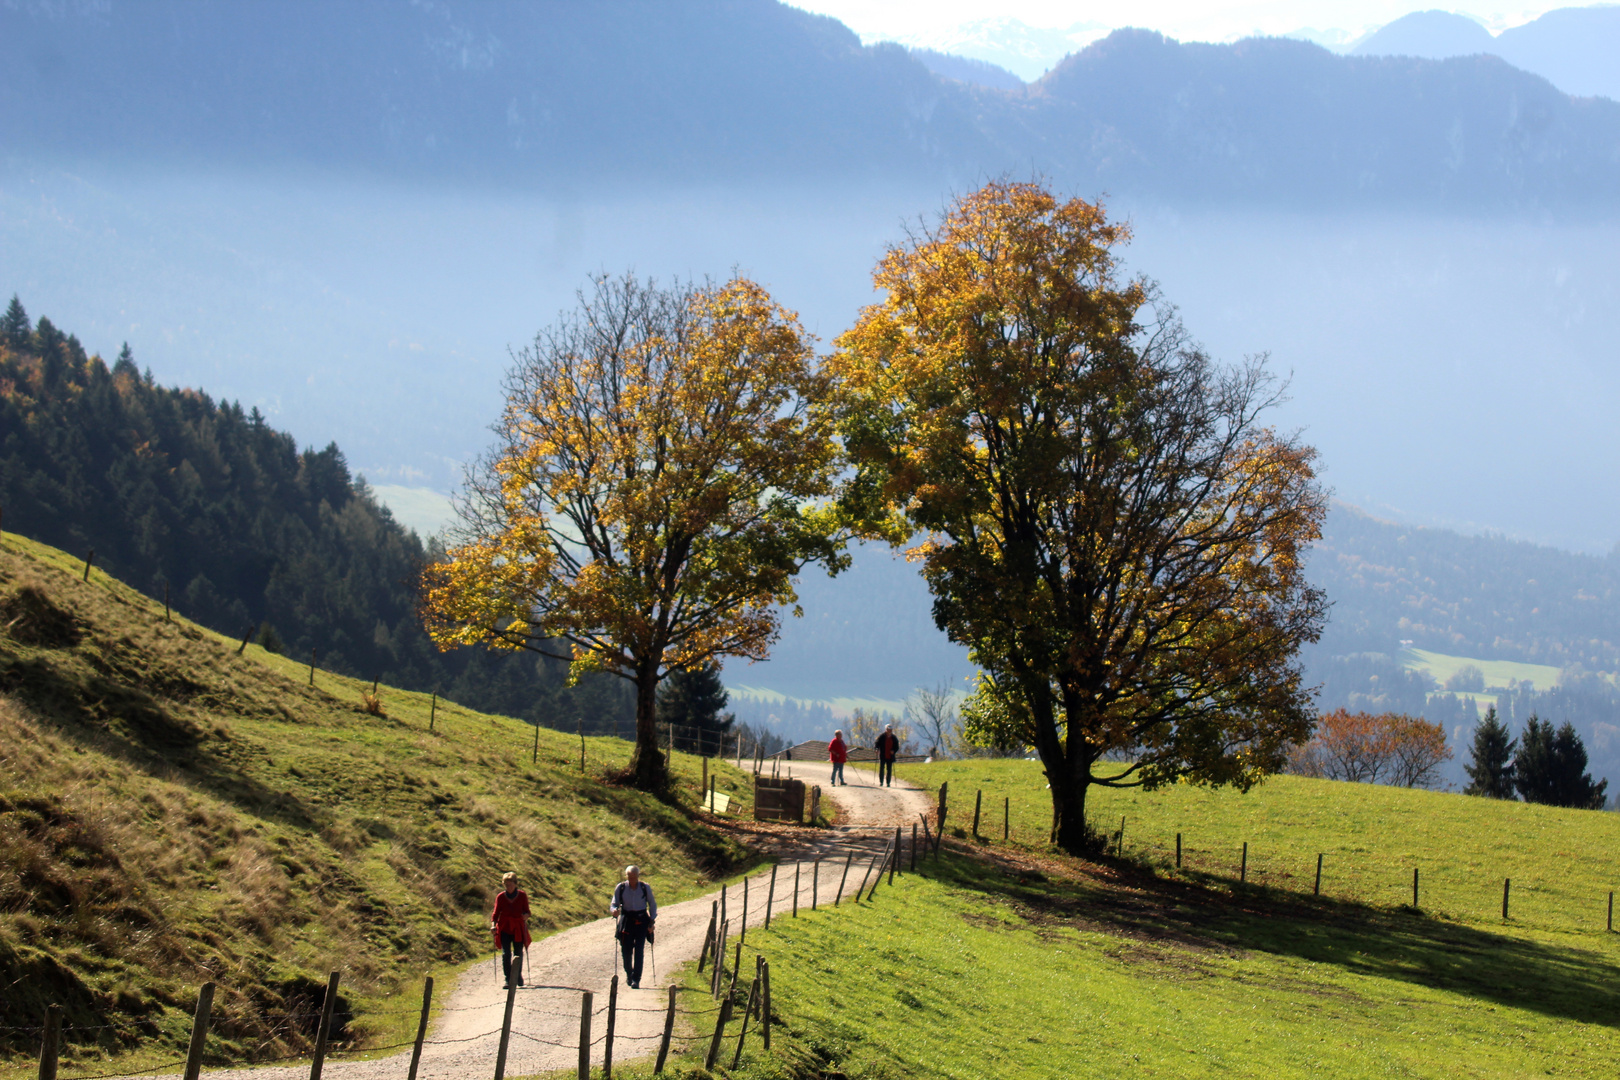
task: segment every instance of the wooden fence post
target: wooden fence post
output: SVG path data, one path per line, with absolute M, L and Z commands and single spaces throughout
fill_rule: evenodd
M 314 687 L 315 683 L 315 675 L 317 656 L 316 650 L 312 647 L 308 683 L 309 687 Z
M 731 1010 L 731 1002 L 729 997 L 721 1003 L 710 1046 L 705 1059 L 705 1069 L 712 1070 L 717 1059 L 725 1027 L 729 1019 Z
M 591 1024 L 593 1000 L 593 992 L 583 991 L 579 1036 L 578 1075 L 579 1080 L 589 1080 L 590 1068 Z
M 738 980 L 740 977 L 742 944 L 740 940 L 736 947 L 732 968 L 731 980 L 725 992 L 728 1000 L 734 992 Z
M 1317 862 L 1315 880 L 1313 895 L 1320 896 L 1322 872 L 1323 866 L 1323 854 L 1319 852 Z
M 881 857 L 886 864 L 890 849 L 886 847 L 880 855 L 874 855 L 870 861 L 857 888 L 856 901 L 859 902 L 874 869 L 879 869 L 879 879 L 881 880 L 882 872 L 878 862 Z
M 1122 857 L 1123 849 L 1123 840 L 1125 831 L 1126 819 L 1124 815 L 1122 815 L 1116 850 L 1116 857 Z
M 429 732 L 433 734 L 436 718 L 437 694 L 434 690 L 430 707 L 430 717 Z
M 1004 834 L 1003 839 L 1005 843 L 1010 840 L 1010 797 L 1004 797 Z
M 531 765 L 537 764 L 540 739 L 540 724 L 536 720 L 531 759 Z
M 764 1049 L 768 1052 L 771 1048 L 771 991 L 770 968 L 768 960 L 762 962 L 763 994 L 761 1008 L 761 1029 Z
M 816 911 L 818 903 L 819 865 L 822 857 L 818 855 L 813 863 L 812 894 L 812 901 L 811 910 Z
M 901 857 L 903 837 L 901 828 L 897 825 L 892 849 L 893 853 L 889 863 L 889 883 L 892 887 Z
M 255 624 L 250 624 L 245 633 L 236 653 L 239 657 L 244 655 L 246 646 L 251 640 L 254 630 L 257 628 Z
M 911 830 L 912 834 L 911 838 L 910 871 L 914 873 L 916 869 L 918 832 L 916 823 L 912 823 Z
M 771 871 L 771 875 L 768 890 L 767 905 L 764 920 L 764 928 L 768 929 L 770 924 L 774 895 L 774 886 L 777 874 L 778 865 L 773 863 Z
M 58 1004 L 50 1004 L 47 1009 L 38 1065 L 38 1080 L 56 1080 L 60 1048 L 60 1040 L 62 1021 L 62 1007 Z M 206 984 L 211 992 L 212 984 Z
M 709 777 L 708 760 L 707 756 L 701 756 L 702 778 L 700 789 L 700 800 L 706 798 L 709 790 Z M 712 810 L 712 803 L 709 808 Z
M 164 587 L 165 623 L 172 621 L 170 602 L 170 584 L 166 579 Z
M 88 551 L 83 574 L 83 581 L 88 582 L 94 558 L 95 552 L 93 548 Z
M 427 1028 L 429 1023 L 433 984 L 433 977 L 427 977 L 424 982 L 423 999 L 418 1028 L 414 1042 L 407 1080 L 416 1080 Z
M 797 913 L 800 888 L 800 878 L 802 866 L 801 862 L 796 861 L 795 868 L 795 881 L 793 893 L 792 912 L 792 917 L 796 919 Z
M 847 855 L 845 868 L 843 870 L 835 899 L 834 907 L 837 907 L 841 900 L 842 892 L 845 885 L 854 854 L 853 850 Z
M 1412 886 L 1412 905 L 1415 909 L 1419 907 L 1419 869 L 1414 867 Z
M 709 955 L 715 942 L 716 928 L 718 913 L 718 901 L 712 901 L 711 906 L 711 915 L 705 937 L 697 969 L 700 972 L 704 970 L 705 960 Z
M 616 973 L 610 983 L 605 1035 L 603 1073 L 604 1080 L 610 1080 L 611 1076 L 613 1046 L 616 1017 L 616 1001 L 619 979 Z
M 975 807 L 973 823 L 972 834 L 975 839 L 979 838 L 979 829 L 982 800 L 982 789 L 976 790 Z
M 1182 866 L 1182 833 L 1178 832 L 1176 834 L 1175 867 L 1179 870 Z
M 200 987 L 195 1011 L 184 1076 L 185 1080 L 198 1080 L 210 1021 L 211 1006 L 216 984 L 209 982 Z
M 947 796 L 948 782 L 942 782 L 938 797 L 938 831 L 942 836 L 944 832 L 947 810 Z
M 655 1075 L 662 1073 L 664 1069 L 670 1047 L 676 1012 L 676 1001 L 677 989 L 676 985 L 672 984 L 668 987 L 668 1000 L 663 1031 L 655 1066 Z
M 495 1069 L 495 1080 L 503 1080 L 504 1076 L 511 1028 L 511 1020 L 515 1002 L 515 996 L 518 984 L 516 979 L 508 979 L 507 995 L 502 1027 L 500 1032 Z
M 1240 867 L 1240 882 L 1246 882 L 1246 873 L 1247 853 L 1248 843 L 1245 841 L 1242 846 L 1242 853 Z
M 586 766 L 586 748 L 585 737 L 583 731 L 583 721 L 582 716 L 578 719 L 578 730 L 580 741 L 580 772 L 584 774 Z
M 1607 930 L 1612 933 L 1613 929 L 1614 891 L 1610 890 L 1608 898 L 1608 909 Z
M 1502 905 L 1502 917 L 1505 921 L 1509 916 L 1509 906 L 1510 878 L 1505 878 L 1504 881 Z
M 739 1029 L 739 1036 L 731 1068 L 735 1070 L 739 1066 L 747 1031 L 750 1016 L 756 1006 L 757 998 L 760 989 L 759 980 L 757 976 L 750 988 L 749 995 Z
M 320 1018 L 315 1051 L 310 1074 L 310 1080 L 320 1080 L 330 1034 L 331 1021 L 335 1007 L 340 975 L 339 970 L 330 973 Z
M 933 841 L 929 826 L 924 815 L 918 814 L 922 824 L 925 848 L 931 849 L 933 846 Z

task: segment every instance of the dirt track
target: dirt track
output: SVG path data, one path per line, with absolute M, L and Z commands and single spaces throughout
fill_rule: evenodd
M 508 1077 L 571 1068 L 577 1064 L 582 989 L 593 991 L 592 1063 L 601 1066 L 609 982 L 619 969 L 611 920 L 604 918 L 557 933 L 533 945 L 525 987 L 517 993 L 506 1070 Z M 874 771 L 846 766 L 847 785 L 829 789 L 830 765 L 793 762 L 792 776 L 819 784 L 840 812 L 841 825 L 833 829 L 808 831 L 806 841 L 786 845 L 781 854 L 772 908 L 779 913 L 791 908 L 795 863 L 801 863 L 799 906 L 811 904 L 814 859 L 827 860 L 816 886 L 821 904 L 831 900 L 849 852 L 857 854 L 843 895 L 853 895 L 861 871 L 898 825 L 906 830 L 933 806 L 928 796 L 897 781 L 892 788 L 877 787 Z M 716 893 L 660 908 L 656 947 L 649 950 L 642 989 L 619 988 L 613 1060 L 621 1062 L 656 1053 L 668 999 L 666 988 L 679 966 L 698 959 Z M 461 974 L 429 1036 L 418 1075 L 422 1079 L 492 1076 L 506 996 L 493 965 L 486 960 Z M 322 1076 L 337 1080 L 403 1080 L 409 1063 L 409 1051 L 386 1058 L 355 1062 L 328 1061 Z M 712 1027 L 709 998 L 679 1001 L 677 1036 Z M 762 924 L 771 874 L 767 871 L 749 879 L 747 924 Z M 307 1064 L 250 1070 L 260 1080 L 293 1080 L 309 1075 Z M 732 932 L 742 923 L 741 885 L 729 889 Z

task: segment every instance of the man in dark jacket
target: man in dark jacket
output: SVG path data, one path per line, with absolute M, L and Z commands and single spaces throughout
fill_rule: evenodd
M 883 786 L 892 786 L 893 767 L 900 748 L 900 741 L 893 731 L 893 725 L 889 723 L 876 741 L 875 748 L 879 757 L 879 783 Z
M 625 879 L 615 887 L 609 913 L 618 917 L 617 936 L 620 942 L 626 979 L 630 988 L 638 988 L 642 976 L 644 943 L 653 940 L 657 911 L 656 901 L 649 886 L 639 878 L 639 867 L 632 865 L 625 869 Z
M 513 872 L 506 872 L 502 879 L 503 890 L 497 894 L 491 918 L 491 930 L 494 935 L 496 948 L 502 951 L 502 968 L 506 986 L 523 986 L 522 963 L 524 954 L 531 941 L 528 926 L 530 911 L 529 902 L 525 892 L 517 887 L 517 875 Z

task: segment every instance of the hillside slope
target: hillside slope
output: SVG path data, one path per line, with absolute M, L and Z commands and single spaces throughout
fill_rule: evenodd
M 180 618 L 165 622 L 161 606 L 98 570 L 84 582 L 82 561 L 9 533 L 0 542 L 0 987 L 0 1060 L 20 1061 L 37 1050 L 37 1027 L 49 1002 L 65 1006 L 69 1064 L 137 1050 L 168 1057 L 183 1044 L 197 984 L 219 982 L 211 1056 L 234 1061 L 263 1059 L 305 1047 L 326 971 L 343 968 L 345 1038 L 356 1039 L 375 1029 L 367 1009 L 409 977 L 484 953 L 488 899 L 506 868 L 522 875 L 542 933 L 596 915 L 626 861 L 638 861 L 668 900 L 694 894 L 746 854 L 695 819 L 698 761 L 677 755 L 678 797 L 667 804 L 603 780 L 627 763 L 627 742 L 589 739 L 581 772 L 581 739 L 439 702 L 429 731 L 430 698 L 382 688 L 379 714 L 362 707 L 368 686 L 250 647 L 239 656 L 237 646 Z M 741 791 L 741 775 L 724 769 L 721 784 Z

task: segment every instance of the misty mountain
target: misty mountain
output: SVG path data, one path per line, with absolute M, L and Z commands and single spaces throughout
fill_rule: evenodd
M 1557 9 L 1493 37 L 1482 25 L 1465 15 L 1435 10 L 1411 13 L 1383 27 L 1359 42 L 1350 52 L 1367 56 L 1398 55 L 1435 59 L 1486 54 L 1499 56 L 1522 70 L 1542 76 L 1568 95 L 1620 98 L 1620 6 Z
M 1182 44 L 1145 31 L 1119 31 L 1067 59 L 1021 96 L 942 78 L 899 45 L 864 46 L 843 24 L 768 0 L 523 5 L 377 0 L 318 6 L 282 0 L 111 0 L 91 6 L 10 3 L 0 9 L 0 35 L 12 60 L 0 68 L 0 136 L 11 153 L 61 160 L 291 166 L 523 188 L 711 180 L 854 178 L 969 183 L 989 173 L 1044 171 L 1066 187 L 1175 200 L 1457 207 L 1612 205 L 1620 188 L 1620 104 L 1572 99 L 1496 58 L 1441 60 L 1340 57 L 1310 43 L 1272 38 L 1225 45 Z
M 1024 80 L 1007 69 L 986 61 L 965 56 L 941 52 L 932 49 L 911 47 L 908 51 L 933 73 L 944 78 L 997 90 L 1022 91 L 1025 85 Z

